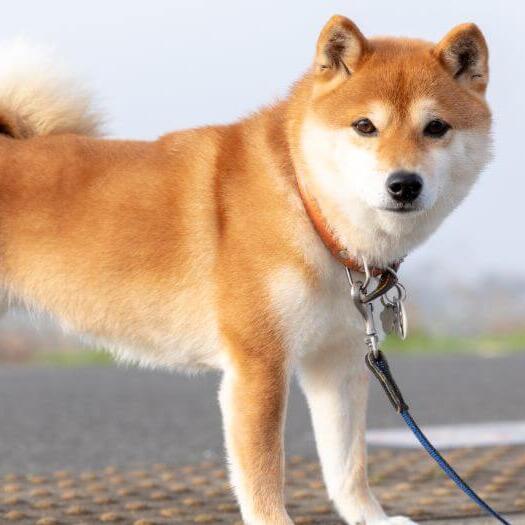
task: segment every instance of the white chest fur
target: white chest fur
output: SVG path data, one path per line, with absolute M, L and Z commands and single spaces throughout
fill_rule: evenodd
M 334 261 L 315 287 L 310 285 L 298 271 L 291 268 L 283 268 L 274 274 L 269 285 L 273 305 L 278 314 L 288 350 L 291 356 L 299 358 L 307 353 L 325 349 L 346 347 L 354 354 L 362 356 L 365 352 L 363 320 L 352 302 L 350 290 L 343 267 Z

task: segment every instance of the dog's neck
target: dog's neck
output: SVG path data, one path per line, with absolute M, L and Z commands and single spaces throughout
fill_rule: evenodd
M 336 260 L 352 271 L 361 272 L 365 271 L 363 259 L 358 257 L 353 251 L 351 247 L 342 243 L 337 236 L 324 217 L 314 196 L 310 194 L 304 183 L 301 179 L 300 175 L 297 175 L 297 188 L 307 214 L 315 230 L 320 238 Z M 384 272 L 385 268 L 374 266 L 367 268 L 373 276 L 379 276 Z M 398 269 L 403 259 L 399 259 L 391 262 L 387 266 L 396 270 Z

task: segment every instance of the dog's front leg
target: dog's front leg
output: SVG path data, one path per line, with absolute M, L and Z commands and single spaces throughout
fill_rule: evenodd
M 401 517 L 387 518 L 381 506 L 372 493 L 368 485 L 365 435 L 368 388 L 368 373 L 361 355 L 352 356 L 351 352 L 327 348 L 323 348 L 304 357 L 301 362 L 299 372 L 300 381 L 310 408 L 317 446 L 322 465 L 323 474 L 329 495 L 340 514 L 348 524 L 358 524 L 375 525 L 382 523 L 407 525 L 413 523 L 407 518 Z
M 253 355 L 243 360 L 238 360 L 225 371 L 220 392 L 220 403 L 222 408 L 226 446 L 229 458 L 232 484 L 239 502 L 244 522 L 248 525 L 291 525 L 292 521 L 285 510 L 283 489 L 284 483 L 283 423 L 285 415 L 288 391 L 288 375 L 285 365 L 278 359 Z

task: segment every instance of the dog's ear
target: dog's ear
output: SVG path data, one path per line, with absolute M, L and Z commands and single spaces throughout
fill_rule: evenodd
M 334 81 L 341 81 L 350 76 L 358 66 L 368 48 L 367 40 L 355 24 L 347 18 L 339 15 L 333 15 L 322 30 L 318 39 L 316 56 L 314 66 L 314 73 L 318 82 L 334 84 Z
M 488 81 L 488 48 L 484 36 L 478 27 L 471 22 L 454 27 L 436 46 L 433 52 L 442 64 L 458 82 L 468 88 L 481 93 L 485 91 Z

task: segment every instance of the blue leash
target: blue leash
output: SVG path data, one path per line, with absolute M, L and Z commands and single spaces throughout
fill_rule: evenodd
M 366 356 L 366 362 L 370 370 L 379 381 L 384 390 L 395 409 L 402 417 L 404 421 L 427 452 L 449 478 L 473 501 L 483 510 L 504 525 L 512 525 L 504 518 L 480 497 L 476 493 L 459 475 L 427 438 L 409 413 L 409 409 L 395 381 L 392 376 L 388 363 L 383 353 L 379 349 L 374 356 L 374 351 L 371 350 Z

